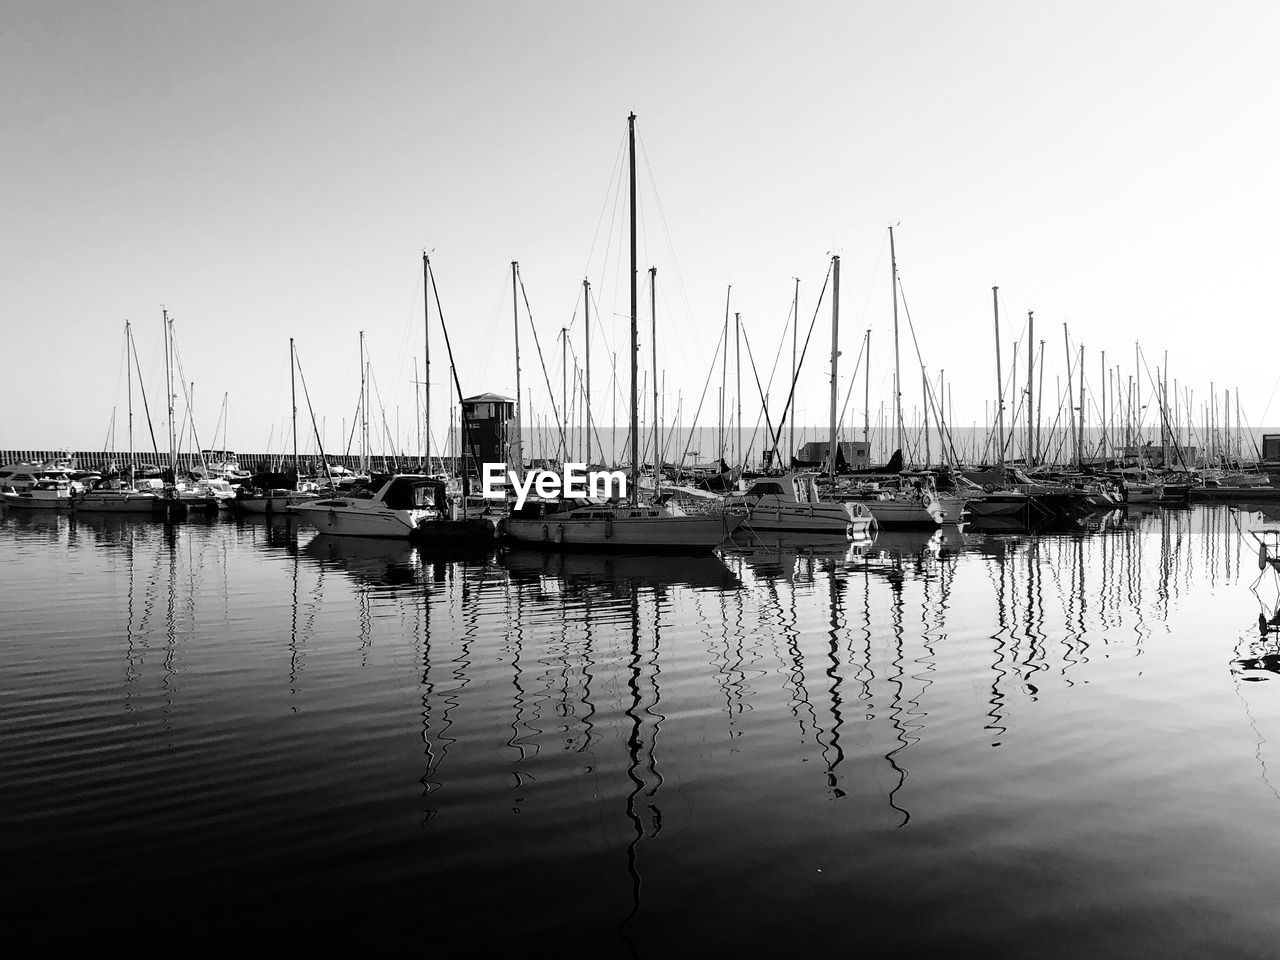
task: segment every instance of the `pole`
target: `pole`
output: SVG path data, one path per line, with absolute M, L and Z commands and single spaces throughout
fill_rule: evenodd
M 654 469 L 655 497 L 657 493 L 660 474 L 660 422 L 659 397 L 660 393 L 657 366 L 656 339 L 656 266 L 651 266 L 649 271 L 650 277 L 651 309 L 651 342 L 653 374 L 653 421 Z
M 828 454 L 828 475 L 834 482 L 837 453 L 837 390 L 838 355 L 839 270 L 840 259 L 837 255 L 832 257 L 833 271 L 832 332 L 831 359 L 830 418 L 830 428 Z
M 901 407 L 898 307 L 898 289 L 895 246 L 894 241 L 893 226 L 889 226 L 889 235 L 891 251 L 893 324 L 894 334 L 894 395 L 895 441 L 897 449 L 903 449 L 903 429 Z
M 1034 390 L 1034 312 L 1028 309 L 1028 337 L 1027 396 L 1028 400 L 1026 413 L 1027 429 L 1027 454 L 1026 461 L 1028 467 L 1035 465 L 1034 408 L 1035 399 Z
M 592 460 L 591 439 L 591 429 L 592 431 L 590 400 L 591 392 L 590 353 L 591 332 L 590 327 L 590 285 L 588 280 L 584 278 L 583 285 L 584 293 L 585 385 L 585 395 L 584 400 L 586 429 L 585 452 L 585 460 L 589 466 Z
M 518 281 L 517 277 L 518 261 L 512 261 L 513 309 L 513 318 L 516 384 L 514 409 L 515 417 L 515 438 L 512 452 L 516 461 L 515 467 L 518 473 L 522 473 L 524 469 L 524 462 L 522 446 L 522 430 L 521 375 L 519 345 L 518 316 Z
M 992 286 L 995 330 L 996 351 L 997 394 L 996 403 L 997 436 L 997 448 L 998 454 L 997 461 L 1002 467 L 1004 460 L 1003 406 L 1002 385 L 1002 371 L 1000 347 L 998 297 L 998 286 Z
M 635 114 L 631 113 L 628 119 L 629 175 L 630 244 L 630 356 L 631 378 L 630 394 L 631 410 L 630 419 L 632 476 L 629 493 L 630 506 L 638 507 L 639 453 L 638 406 L 637 392 L 638 374 L 638 319 L 637 300 L 636 207 L 635 142 Z
M 736 419 L 737 425 L 735 446 L 736 458 L 739 462 L 739 476 L 746 466 L 742 443 L 742 409 L 740 357 L 741 349 L 741 338 L 740 313 L 735 313 L 735 355 L 736 377 Z
M 295 477 L 295 484 L 294 489 L 298 490 L 300 472 L 299 468 L 297 434 L 297 412 L 295 374 L 296 364 L 294 338 L 290 337 L 291 389 L 291 406 L 293 457 Z
M 429 256 L 424 250 L 423 257 L 424 306 L 424 364 L 423 387 L 424 398 L 423 407 L 423 436 L 424 468 L 429 474 L 431 461 L 430 444 L 430 373 L 429 298 Z
M 796 380 L 798 321 L 799 323 L 798 303 L 799 277 L 795 280 L 795 290 L 793 298 L 793 344 L 791 378 L 792 390 Z M 795 454 L 796 450 L 795 423 L 795 406 L 793 402 L 790 414 L 790 450 L 786 464 L 781 469 L 790 469 L 791 459 Z
M 134 463 L 133 451 L 134 447 L 133 430 L 132 385 L 131 331 L 130 322 L 126 319 L 126 359 L 128 390 L 128 429 L 130 465 Z M 132 482 L 132 470 L 130 479 Z

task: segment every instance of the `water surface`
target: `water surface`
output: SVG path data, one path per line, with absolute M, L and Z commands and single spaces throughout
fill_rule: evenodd
M 1038 537 L 1020 533 L 888 534 L 868 544 L 744 542 L 713 559 L 562 557 L 521 552 L 456 558 L 425 556 L 407 545 L 330 538 L 285 520 L 195 522 L 171 527 L 126 519 L 10 513 L 0 519 L 0 761 L 6 913 L 46 931 L 103 933 L 112 921 L 226 935 L 248 920 L 306 940 L 332 927 L 415 934 L 421 943 L 588 949 L 596 956 L 754 955 L 808 948 L 1033 956 L 1274 956 L 1280 857 L 1280 706 L 1273 578 L 1259 578 L 1246 510 L 1200 508 L 1103 516 L 1078 533 Z

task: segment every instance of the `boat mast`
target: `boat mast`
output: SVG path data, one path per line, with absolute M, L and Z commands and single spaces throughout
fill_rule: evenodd
M 656 340 L 656 266 L 651 266 L 649 271 L 650 275 L 651 309 L 651 340 L 653 373 L 654 377 L 653 386 L 653 440 L 655 497 L 658 490 L 658 485 L 661 471 L 660 446 L 660 422 L 659 399 L 660 392 L 657 365 Z
M 1066 373 L 1067 379 L 1066 399 L 1069 413 L 1069 423 L 1073 445 L 1075 449 L 1075 460 L 1079 461 L 1079 453 L 1076 426 L 1075 405 L 1073 395 L 1073 384 L 1072 361 L 1067 324 L 1064 321 L 1064 347 L 1066 355 L 1067 367 Z
M 1083 343 L 1079 348 L 1079 358 L 1077 367 L 1079 378 L 1079 413 L 1078 436 L 1076 447 L 1077 466 L 1083 468 L 1086 418 L 1087 413 L 1086 400 L 1085 369 L 1085 353 Z
M 630 390 L 631 478 L 629 493 L 629 502 L 632 508 L 638 507 L 639 451 L 638 408 L 638 322 L 637 313 L 636 195 L 635 148 L 635 114 L 631 113 L 628 118 L 630 245 L 630 356 L 631 379 Z
M 831 352 L 830 420 L 828 456 L 828 475 L 834 481 L 836 466 L 837 446 L 837 401 L 838 345 L 839 274 L 839 255 L 832 255 L 833 273 L 832 339 Z
M 162 307 L 162 314 L 165 338 L 166 374 L 166 388 L 168 399 L 168 420 L 170 467 L 173 478 L 171 482 L 176 484 L 176 441 L 174 427 L 174 405 L 175 397 L 173 387 L 172 364 L 171 323 L 167 315 L 167 309 Z
M 296 366 L 294 338 L 289 339 L 290 349 L 291 379 L 291 403 L 292 425 L 293 457 L 295 477 L 294 489 L 299 489 L 300 471 L 298 456 L 297 431 L 297 415 L 295 373 Z
M 591 439 L 591 418 L 590 401 L 591 389 L 590 366 L 590 289 L 589 280 L 584 278 L 583 284 L 584 298 L 585 378 L 585 394 L 584 398 L 586 433 L 585 446 L 585 461 L 589 466 L 592 460 Z
M 896 254 L 892 224 L 889 228 L 889 235 L 891 251 L 892 292 L 894 340 L 894 395 L 895 439 L 896 449 L 903 450 L 903 427 L 901 405 L 900 361 L 899 352 L 898 293 L 898 280 L 896 264 Z
M 997 395 L 996 402 L 997 437 L 997 463 L 1002 466 L 1004 462 L 1003 405 L 1003 387 L 999 329 L 998 290 L 998 286 L 992 286 L 996 350 Z
M 515 440 L 511 446 L 516 462 L 515 467 L 518 473 L 523 473 L 524 465 L 521 425 L 522 421 L 521 402 L 521 384 L 518 321 L 517 288 L 518 280 L 517 276 L 518 262 L 512 260 L 513 308 L 514 342 L 515 348 L 516 383 L 514 410 L 515 414 Z
M 368 474 L 368 432 L 367 401 L 367 375 L 364 342 L 364 331 L 359 331 L 361 385 L 360 402 L 360 421 L 361 451 L 360 470 L 362 474 Z
M 739 462 L 739 477 L 746 467 L 742 444 L 742 408 L 740 356 L 741 352 L 741 338 L 740 313 L 735 312 L 735 355 L 736 377 L 736 435 L 735 446 L 736 458 Z
M 131 332 L 130 321 L 126 320 L 126 360 L 128 391 L 128 435 L 130 466 L 134 464 L 134 454 L 132 392 L 132 359 L 130 355 L 131 347 Z
M 424 363 L 423 386 L 424 395 L 423 408 L 423 432 L 424 468 L 427 473 L 431 473 L 430 432 L 430 349 L 429 326 L 429 256 L 424 250 L 423 257 L 424 311 Z
M 924 442 L 925 452 L 924 468 L 928 470 L 931 460 L 931 449 L 929 431 L 929 388 L 927 378 L 926 368 L 921 365 L 922 385 L 923 409 Z
M 1027 400 L 1026 423 L 1027 427 L 1026 456 L 1026 463 L 1028 467 L 1033 466 L 1035 462 L 1034 437 L 1034 358 L 1035 354 L 1034 343 L 1034 318 L 1033 311 L 1028 310 L 1028 339 L 1027 394 Z
M 864 418 L 863 441 L 866 446 L 866 454 L 869 462 L 870 458 L 869 433 L 869 422 L 870 418 L 869 395 L 870 381 L 869 377 L 871 328 L 867 328 L 865 335 L 865 345 L 867 372 L 867 377 L 864 383 Z
M 798 323 L 798 302 L 799 278 L 795 277 L 795 290 L 793 298 L 793 342 L 791 380 L 793 391 L 796 378 Z M 795 422 L 795 406 L 794 401 L 791 406 L 790 417 L 790 447 L 788 459 L 781 469 L 786 470 L 791 468 L 791 457 L 795 456 L 796 451 Z

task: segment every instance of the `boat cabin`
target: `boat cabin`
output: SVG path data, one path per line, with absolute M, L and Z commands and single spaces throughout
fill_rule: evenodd
M 380 499 L 388 508 L 398 510 L 413 510 L 434 509 L 442 513 L 447 512 L 446 483 L 438 479 L 418 476 L 397 476 L 392 478 L 380 493 Z
M 789 503 L 819 503 L 820 499 L 816 485 L 816 473 L 798 473 L 782 477 L 764 478 L 757 480 L 742 494 L 743 498 L 758 500 L 768 497 L 773 498 Z

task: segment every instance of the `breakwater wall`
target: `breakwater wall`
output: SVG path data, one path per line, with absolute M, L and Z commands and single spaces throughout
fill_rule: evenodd
M 0 449 L 0 464 L 61 462 L 69 459 L 74 469 L 97 470 L 114 465 L 118 468 L 132 463 L 168 467 L 167 455 L 157 456 L 154 452 L 39 450 Z M 241 468 L 253 472 L 285 471 L 292 468 L 292 455 L 248 453 L 236 455 Z M 378 454 L 369 457 L 371 468 L 377 471 L 416 470 L 422 468 L 421 459 Z M 177 457 L 179 471 L 190 471 L 201 464 L 199 453 L 181 453 Z M 331 464 L 343 466 L 353 470 L 359 468 L 360 456 L 327 455 L 325 459 Z M 303 471 L 322 470 L 320 458 L 316 456 L 299 456 Z M 452 458 L 432 457 L 432 464 L 438 470 L 442 461 L 446 470 L 456 469 Z

